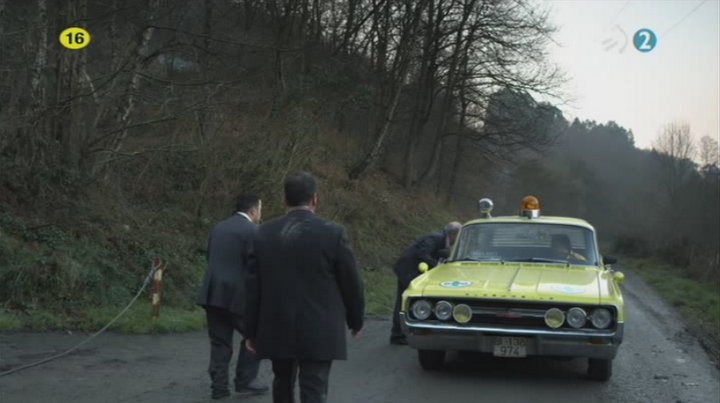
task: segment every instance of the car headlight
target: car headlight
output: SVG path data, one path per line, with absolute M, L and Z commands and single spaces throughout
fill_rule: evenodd
M 612 320 L 612 313 L 607 309 L 603 308 L 599 308 L 594 310 L 591 316 L 591 322 L 593 326 L 599 329 L 603 329 L 608 327 Z
M 587 322 L 587 316 L 586 312 L 582 309 L 577 307 L 574 307 L 569 310 L 567 314 L 567 318 L 566 318 L 568 325 L 574 328 L 582 328 Z
M 419 320 L 425 320 L 429 318 L 432 312 L 432 306 L 430 302 L 426 300 L 419 300 L 414 302 L 411 309 L 414 317 Z
M 565 315 L 560 309 L 556 308 L 551 308 L 546 311 L 544 319 L 547 326 L 552 327 L 550 328 L 556 329 L 562 326 L 565 320 Z
M 450 319 L 452 316 L 453 311 L 453 307 L 451 303 L 447 301 L 440 301 L 435 305 L 434 312 L 435 316 L 439 319 L 444 321 Z
M 472 316 L 472 310 L 469 305 L 463 304 L 458 304 L 453 308 L 452 313 L 453 318 L 459 323 L 463 324 L 467 323 L 471 320 Z

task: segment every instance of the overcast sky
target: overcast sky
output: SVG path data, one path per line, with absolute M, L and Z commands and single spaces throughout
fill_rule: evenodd
M 696 138 L 706 135 L 718 139 L 720 135 L 718 114 L 720 91 L 718 77 L 720 73 L 720 0 L 685 0 L 681 1 L 661 0 L 542 0 L 551 10 L 551 20 L 559 30 L 553 36 L 557 44 L 551 44 L 551 56 L 569 78 L 564 90 L 570 98 L 569 104 L 560 106 L 567 118 L 592 119 L 601 122 L 612 120 L 634 132 L 636 146 L 648 149 L 664 125 L 672 121 L 683 121 L 689 123 Z M 640 52 L 633 46 L 633 35 L 641 28 L 651 29 L 657 36 L 656 48 L 646 53 Z

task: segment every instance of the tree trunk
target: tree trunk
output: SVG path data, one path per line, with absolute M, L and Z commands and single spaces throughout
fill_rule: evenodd
M 204 16 L 203 31 L 204 39 L 203 44 L 205 52 L 210 53 L 212 32 L 213 0 L 205 0 L 204 5 Z M 197 112 L 197 131 L 201 144 L 206 140 L 206 135 L 207 107 L 201 107 Z M 198 61 L 201 66 L 204 79 L 206 82 L 210 77 L 210 65 L 208 57 L 200 57 Z M 210 100 L 210 92 L 209 85 L 207 84 L 203 86 L 203 93 L 205 100 L 205 105 L 208 105 Z
M 427 169 L 424 173 L 420 181 L 423 182 L 428 182 L 434 177 L 438 170 L 440 163 L 442 153 L 443 139 L 443 135 L 438 135 L 435 140 L 433 148 L 433 155 L 430 163 Z
M 299 0 L 286 0 L 281 26 L 284 27 L 284 31 L 285 35 L 282 40 L 285 43 L 292 40 L 298 32 L 296 24 L 297 13 L 297 9 L 299 5 Z
M 244 28 L 246 32 L 250 30 L 254 18 L 255 12 L 252 4 L 254 0 L 245 0 L 244 5 L 244 13 L 245 21 Z
M 412 14 L 408 16 L 409 20 L 404 23 L 403 31 L 393 63 L 393 68 L 392 72 L 393 79 L 391 82 L 394 87 L 393 96 L 382 123 L 378 131 L 375 142 L 371 150 L 362 161 L 355 165 L 351 170 L 349 174 L 350 179 L 359 179 L 365 175 L 367 171 L 375 164 L 382 155 L 386 146 L 386 142 L 390 136 L 390 128 L 394 119 L 396 110 L 409 67 L 411 57 L 413 48 L 414 39 L 422 12 L 425 6 L 425 1 L 421 1 L 412 9 L 412 3 L 407 3 L 408 15 L 411 10 Z
M 154 28 L 150 26 L 145 26 L 139 34 L 134 45 L 134 49 L 131 60 L 131 77 L 125 91 L 125 97 L 116 119 L 119 129 L 109 142 L 109 146 L 102 155 L 106 158 L 101 158 L 96 165 L 96 169 L 102 169 L 112 156 L 120 150 L 128 134 L 128 128 L 131 122 L 133 112 L 136 102 L 137 94 L 140 86 L 141 72 L 144 67 L 145 58 L 147 54 L 149 44 L 154 32 Z M 157 16 L 160 5 L 160 0 L 148 0 L 147 7 L 148 22 L 152 22 Z
M 416 152 L 422 133 L 430 117 L 435 99 L 435 88 L 438 56 L 440 51 L 442 28 L 444 21 L 442 2 L 437 3 L 437 15 L 435 15 L 435 2 L 431 0 L 428 4 L 428 21 L 425 33 L 420 71 L 418 94 L 412 116 L 408 141 L 404 158 L 404 167 L 403 184 L 407 189 L 417 184 Z
M 48 23 L 47 0 L 37 0 L 37 14 L 34 28 L 38 33 L 36 41 L 36 51 L 30 74 L 30 92 L 32 103 L 30 117 L 33 129 L 26 134 L 26 139 L 28 146 L 28 155 L 30 164 L 35 164 L 38 159 L 43 160 L 47 133 L 46 120 L 39 117 L 46 108 L 46 87 L 44 77 L 47 64 L 48 42 L 47 44 L 48 32 Z M 32 36 L 27 37 L 32 40 Z
M 313 23 L 313 36 L 315 42 L 320 42 L 322 38 L 321 39 L 322 33 L 322 22 L 321 18 L 322 14 L 322 10 L 320 5 L 319 0 L 314 0 L 313 7 L 314 12 Z
M 398 84 L 392 101 L 389 107 L 386 115 L 377 135 L 377 139 L 374 144 L 373 148 L 363 160 L 352 168 L 349 174 L 349 178 L 353 180 L 361 179 L 366 173 L 369 168 L 374 165 L 382 154 L 386 144 L 386 140 L 389 135 L 390 130 L 402 90 L 402 85 Z
M 110 71 L 114 71 L 119 68 L 120 54 L 118 43 L 119 40 L 118 17 L 119 0 L 112 0 L 111 6 L 114 12 L 111 17 L 109 25 L 109 35 L 108 39 L 110 43 L 109 42 L 110 54 Z
M 300 22 L 298 30 L 298 34 L 299 40 L 301 44 L 305 44 L 305 40 L 306 28 L 309 29 L 309 11 L 310 13 L 309 6 L 309 0 L 303 0 L 301 9 L 302 7 Z
M 463 32 L 473 8 L 476 0 L 471 0 L 466 6 L 464 10 L 462 20 L 456 33 L 456 37 L 453 49 L 454 49 L 451 60 L 451 64 L 448 70 L 448 76 L 443 105 L 441 107 L 441 114 L 439 123 L 437 129 L 433 155 L 431 162 L 421 178 L 421 182 L 428 182 L 435 176 L 439 168 L 442 151 L 444 132 L 446 128 L 449 114 L 452 107 L 452 95 L 456 85 L 458 65 L 461 57 L 465 60 L 469 57 L 470 45 L 473 39 L 475 27 L 473 27 L 465 40 L 465 46 L 463 46 Z
M 83 116 L 88 112 L 91 105 L 90 100 L 95 101 L 94 105 L 97 105 L 97 99 L 92 81 L 87 71 L 87 51 L 75 52 L 71 65 L 73 81 L 73 86 L 79 90 L 75 92 L 90 93 L 94 95 L 87 98 L 86 102 L 71 101 L 70 106 L 72 113 L 72 117 L 69 123 L 69 129 L 65 137 L 66 159 L 72 169 L 77 169 L 83 164 L 82 160 L 86 154 L 85 146 L 90 135 L 91 126 Z M 84 21 L 87 17 L 88 0 L 76 0 L 71 3 L 75 6 L 72 14 L 75 21 Z M 77 95 L 72 93 L 71 96 Z
M 45 88 L 42 84 L 42 78 L 47 64 L 48 42 L 48 27 L 47 0 L 37 0 L 37 16 L 34 28 L 38 31 L 37 48 L 32 68 L 31 83 L 31 93 L 33 100 L 36 109 L 43 108 L 45 99 L 44 92 Z
M 456 144 L 455 151 L 453 155 L 453 164 L 448 181 L 448 185 L 446 195 L 446 201 L 449 202 L 454 194 L 458 174 L 462 159 L 462 147 L 463 135 L 462 131 L 465 130 L 466 118 L 468 103 L 465 98 L 464 89 L 461 89 L 460 94 L 460 100 L 462 104 L 459 122 L 459 128 L 460 132 L 456 138 Z
M 0 36 L 2 36 L 4 32 L 4 13 L 6 4 L 6 0 L 0 0 Z
M 357 5 L 357 0 L 348 0 L 348 7 L 347 16 L 345 22 L 345 29 L 342 41 L 338 48 L 338 52 L 343 53 L 349 53 L 350 40 L 353 34 L 355 22 L 355 17 Z
M 374 64 L 376 72 L 381 79 L 385 78 L 386 71 L 387 55 L 390 30 L 390 16 L 391 12 L 390 7 L 390 1 L 386 0 L 383 8 L 383 12 L 381 18 L 379 18 L 377 51 L 377 57 Z

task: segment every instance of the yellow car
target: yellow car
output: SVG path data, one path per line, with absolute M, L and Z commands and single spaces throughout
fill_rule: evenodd
M 611 377 L 613 360 L 623 339 L 624 314 L 622 294 L 619 285 L 625 280 L 622 273 L 613 271 L 609 265 L 616 262 L 614 258 L 600 256 L 594 228 L 584 220 L 564 217 L 541 216 L 537 198 L 528 195 L 524 200 L 518 216 L 491 217 L 492 201 L 485 199 L 480 201 L 481 218 L 465 223 L 448 260 L 431 269 L 421 262 L 419 269 L 423 273 L 415 279 L 402 295 L 401 323 L 410 347 L 417 349 L 421 366 L 430 370 L 442 368 L 447 350 L 478 351 L 500 357 L 550 356 L 555 357 L 588 357 L 588 377 L 604 381 Z

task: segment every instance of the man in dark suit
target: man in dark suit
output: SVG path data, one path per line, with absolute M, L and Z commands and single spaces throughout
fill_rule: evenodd
M 326 403 L 331 360 L 342 360 L 347 358 L 346 325 L 354 337 L 358 336 L 363 326 L 364 306 L 363 283 L 356 264 L 345 229 L 341 225 L 316 217 L 315 212 L 318 201 L 316 182 L 310 173 L 300 172 L 288 176 L 284 182 L 285 200 L 289 210 L 286 215 L 266 223 L 259 228 L 256 240 L 256 269 L 253 273 L 252 291 L 248 285 L 248 346 L 257 352 L 261 358 L 271 358 L 274 375 L 273 387 L 273 403 L 294 403 L 293 388 L 299 371 L 300 398 L 303 403 Z
M 245 282 L 254 239 L 261 216 L 261 200 L 253 195 L 242 195 L 238 197 L 235 214 L 216 225 L 212 230 L 209 237 L 207 255 L 208 265 L 198 297 L 197 304 L 203 306 L 206 312 L 211 349 L 209 369 L 213 399 L 220 399 L 230 395 L 228 388 L 228 368 L 233 350 L 233 334 L 235 330 L 244 335 L 244 321 L 246 302 Z M 259 358 L 247 349 L 243 340 L 240 346 L 234 383 L 236 391 L 241 394 L 257 394 L 266 393 L 270 388 L 254 383 L 259 367 Z
M 433 233 L 424 236 L 416 240 L 407 248 L 403 252 L 400 257 L 396 262 L 393 269 L 398 278 L 395 304 L 393 314 L 393 320 L 390 339 L 390 344 L 407 344 L 407 340 L 401 329 L 399 318 L 399 314 L 402 297 L 402 293 L 409 286 L 413 279 L 419 275 L 418 265 L 422 262 L 427 263 L 431 268 L 437 265 L 440 259 L 448 256 L 449 252 L 453 245 L 461 228 L 460 222 L 452 222 L 447 224 L 443 232 Z

